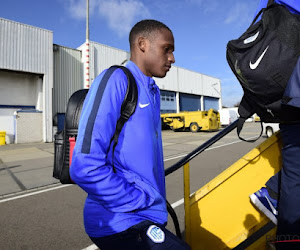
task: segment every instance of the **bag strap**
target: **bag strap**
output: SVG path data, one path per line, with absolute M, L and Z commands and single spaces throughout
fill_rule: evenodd
M 260 135 L 256 138 L 251 140 L 247 140 L 240 136 L 241 131 L 246 120 L 252 116 L 255 113 L 251 104 L 247 99 L 249 98 L 245 95 L 244 95 L 240 103 L 239 107 L 238 112 L 240 116 L 238 119 L 237 128 L 237 134 L 240 140 L 247 142 L 253 142 L 257 141 L 262 135 L 263 131 L 262 121 L 261 124 L 261 130 Z
M 129 69 L 123 66 L 121 66 L 115 65 L 114 68 L 118 68 L 122 69 L 126 76 L 128 81 L 128 84 L 124 100 L 121 106 L 121 113 L 120 117 L 117 122 L 115 132 L 111 140 L 110 144 L 114 142 L 113 146 L 112 157 L 112 163 L 113 171 L 116 172 L 114 165 L 114 153 L 116 146 L 118 142 L 119 136 L 124 125 L 135 111 L 137 103 L 138 95 L 137 85 L 135 79 Z
M 268 0 L 267 7 L 268 7 L 275 2 L 273 1 L 275 0 Z
M 268 0 L 267 6 L 266 7 L 261 9 L 256 16 L 252 22 L 250 26 L 250 27 L 254 25 L 259 17 L 262 13 L 263 12 L 270 8 L 271 8 L 275 5 L 271 5 L 274 3 L 274 0 Z
M 261 126 L 261 130 L 260 134 L 257 138 L 249 140 L 245 139 L 244 138 L 240 136 L 241 131 L 245 122 L 248 119 L 240 117 L 238 118 L 237 129 L 237 134 L 240 140 L 241 138 L 241 140 L 246 142 L 250 142 L 252 143 L 256 141 L 262 136 L 263 130 L 263 125 L 261 120 L 260 122 Z

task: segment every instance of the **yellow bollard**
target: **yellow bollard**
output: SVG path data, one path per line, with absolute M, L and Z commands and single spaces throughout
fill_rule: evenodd
M 3 145 L 5 145 L 5 141 L 6 131 L 0 131 L 0 146 Z

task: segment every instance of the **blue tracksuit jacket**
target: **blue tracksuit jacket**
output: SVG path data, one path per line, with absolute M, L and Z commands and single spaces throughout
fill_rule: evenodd
M 104 71 L 95 79 L 84 102 L 75 149 L 74 150 L 70 172 L 72 180 L 88 193 L 85 204 L 84 213 L 84 223 L 87 234 L 92 237 L 102 237 L 120 232 L 144 220 L 150 220 L 164 225 L 167 221 L 167 214 L 165 198 L 165 183 L 162 146 L 160 112 L 160 97 L 159 90 L 153 79 L 144 75 L 136 65 L 131 61 L 125 66 L 130 69 L 137 82 L 138 92 L 138 102 L 135 112 L 125 124 L 120 134 L 118 143 L 115 149 L 114 158 L 115 174 L 112 168 L 112 147 L 110 141 L 115 131 L 116 123 L 120 115 L 121 105 L 124 99 L 127 87 L 127 79 L 121 68 L 114 71 L 107 84 L 102 95 L 96 92 L 104 73 Z M 92 138 L 86 138 L 85 131 L 87 126 L 93 126 L 92 134 L 86 136 Z M 95 121 L 89 121 L 90 112 L 98 112 Z M 101 99 L 99 108 L 95 109 L 95 99 Z

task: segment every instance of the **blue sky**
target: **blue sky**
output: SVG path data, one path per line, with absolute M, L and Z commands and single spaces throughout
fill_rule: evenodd
M 226 45 L 228 41 L 239 37 L 250 24 L 260 0 L 90 0 L 90 40 L 124 50 L 129 51 L 128 34 L 132 26 L 140 20 L 148 18 L 160 20 L 170 27 L 175 37 L 175 65 L 181 67 L 221 79 L 223 105 L 231 106 L 240 101 L 242 94 L 242 89 L 228 65 L 226 59 Z M 75 48 L 85 42 L 85 28 L 86 0 L 12 0 L 1 2 L 0 17 L 24 23 L 53 31 L 54 43 L 64 46 Z

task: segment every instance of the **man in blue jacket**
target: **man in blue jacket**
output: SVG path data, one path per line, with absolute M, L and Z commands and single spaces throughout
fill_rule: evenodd
M 161 130 L 160 107 L 160 95 L 159 90 L 152 77 L 164 77 L 175 61 L 174 54 L 174 39 L 171 30 L 163 23 L 153 20 L 144 20 L 139 22 L 132 28 L 129 37 L 131 57 L 126 66 L 132 73 L 136 81 L 138 90 L 138 102 L 135 112 L 125 124 L 119 136 L 119 140 L 114 152 L 114 173 L 112 165 L 112 146 L 110 142 L 115 130 L 117 121 L 120 116 L 121 105 L 125 97 L 127 86 L 127 79 L 123 71 L 119 69 L 115 70 L 109 79 L 102 95 L 97 92 L 100 83 L 105 71 L 100 74 L 94 81 L 85 100 L 79 125 L 79 129 L 70 172 L 72 180 L 88 193 L 84 209 L 84 223 L 86 232 L 94 243 L 101 249 L 188 249 L 187 244 L 165 229 L 167 218 L 165 182 Z M 88 118 L 91 112 L 97 112 L 97 116 L 92 125 Z M 86 126 L 93 126 L 91 134 L 85 136 Z M 99 107 L 95 110 L 95 99 L 101 99 Z
M 278 249 L 300 249 L 300 123 L 294 122 L 296 120 L 300 121 L 300 61 L 299 58 L 288 84 L 284 95 L 291 98 L 289 102 L 282 105 L 282 109 L 281 118 L 285 123 L 280 124 L 281 135 L 283 144 L 282 151 L 282 168 L 280 172 L 269 179 L 266 186 L 250 196 L 251 201 L 268 217 L 278 226 L 277 231 L 277 239 L 273 241 L 278 241 L 277 246 Z M 276 0 L 273 2 L 286 6 L 291 13 L 300 14 L 300 0 Z M 261 0 L 256 14 L 263 8 L 267 6 L 268 0 Z

